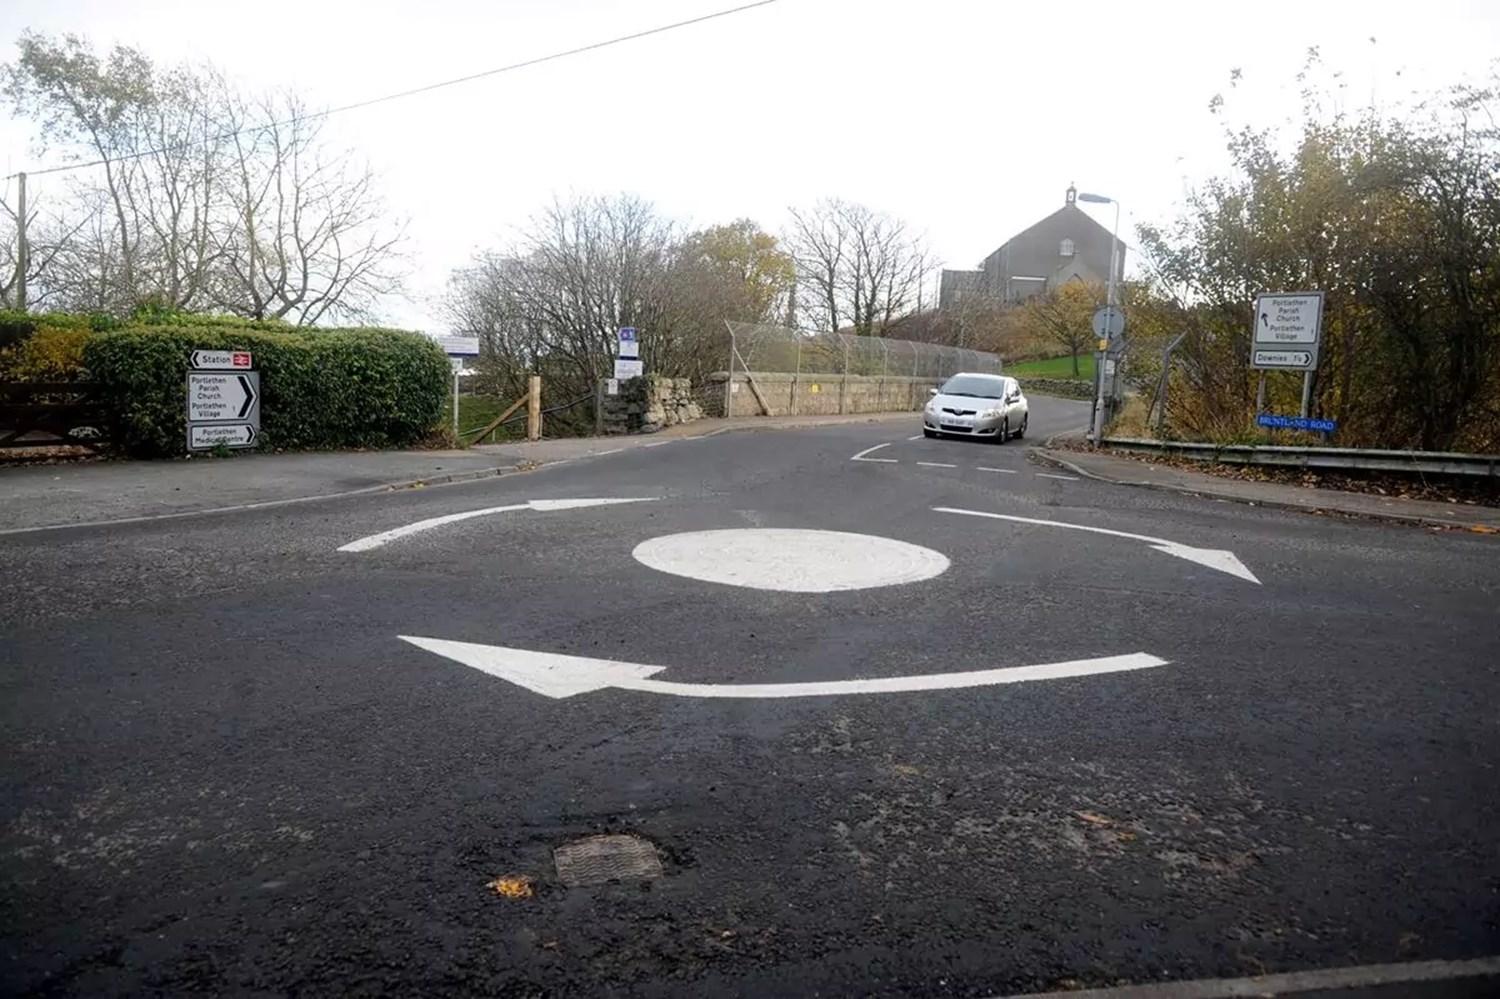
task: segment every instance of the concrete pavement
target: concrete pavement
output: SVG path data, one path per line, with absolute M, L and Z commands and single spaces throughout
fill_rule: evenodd
M 113 461 L 0 467 L 0 532 L 140 518 L 167 517 L 213 510 L 229 512 L 358 494 L 452 483 L 523 471 L 545 464 L 572 461 L 668 441 L 735 431 L 772 430 L 915 419 L 914 413 L 846 416 L 712 419 L 676 426 L 650 436 L 567 439 L 478 446 L 469 449 L 265 454 L 243 454 L 225 458 L 203 457 L 170 461 Z
M 1500 954 L 1500 862 L 1495 854 L 1500 565 L 1490 536 L 1408 530 L 1111 485 L 1032 464 L 1023 446 L 921 439 L 914 420 L 678 441 L 499 478 L 202 517 L 0 537 L 0 872 L 0 977 L 9 992 L 54 995 L 156 994 L 986 996 L 1164 981 L 1208 981 L 1417 962 L 1443 976 L 1421 987 L 1473 987 L 1470 961 Z M 1033 401 L 1038 436 L 1075 426 L 1081 407 Z

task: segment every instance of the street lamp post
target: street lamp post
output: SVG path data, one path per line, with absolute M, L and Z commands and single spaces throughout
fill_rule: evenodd
M 1113 309 L 1116 303 L 1116 280 L 1118 268 L 1118 232 L 1120 216 L 1120 203 L 1115 199 L 1103 195 L 1088 193 L 1079 193 L 1076 198 L 1083 202 L 1114 205 L 1115 212 L 1114 227 L 1112 235 L 1109 274 L 1107 280 L 1107 306 Z M 1104 409 L 1105 367 L 1107 360 L 1107 350 L 1099 350 L 1096 356 L 1096 387 L 1091 432 L 1091 436 L 1096 446 L 1102 438 Z

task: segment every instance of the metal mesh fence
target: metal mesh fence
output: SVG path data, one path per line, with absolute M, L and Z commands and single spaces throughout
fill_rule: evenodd
M 1001 360 L 997 355 L 981 351 L 921 342 L 831 333 L 813 333 L 785 327 L 728 322 L 728 377 L 709 392 L 721 401 L 714 409 L 733 415 L 748 413 L 799 415 L 813 413 L 873 412 L 917 408 L 926 397 L 925 386 L 938 383 L 957 372 L 1001 373 Z M 749 398 L 738 398 L 742 384 L 749 387 Z
M 729 322 L 731 372 L 742 371 L 800 374 L 851 375 L 943 379 L 958 372 L 1001 373 L 1001 359 L 994 353 L 930 343 L 832 333 L 812 333 L 785 327 Z

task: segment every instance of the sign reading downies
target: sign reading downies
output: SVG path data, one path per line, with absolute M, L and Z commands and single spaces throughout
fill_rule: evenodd
M 1309 371 L 1316 370 L 1319 353 L 1323 292 L 1263 294 L 1256 299 L 1250 365 L 1251 369 Z
M 260 430 L 260 390 L 259 373 L 252 369 L 252 354 L 241 351 L 195 351 L 191 357 L 192 368 L 187 374 L 187 446 L 190 451 L 209 450 L 217 447 L 246 448 L 255 446 Z

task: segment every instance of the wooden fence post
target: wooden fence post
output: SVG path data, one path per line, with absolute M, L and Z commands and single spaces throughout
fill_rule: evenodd
M 537 375 L 529 376 L 528 388 L 527 438 L 531 441 L 539 441 L 542 435 L 541 392 L 541 377 Z

